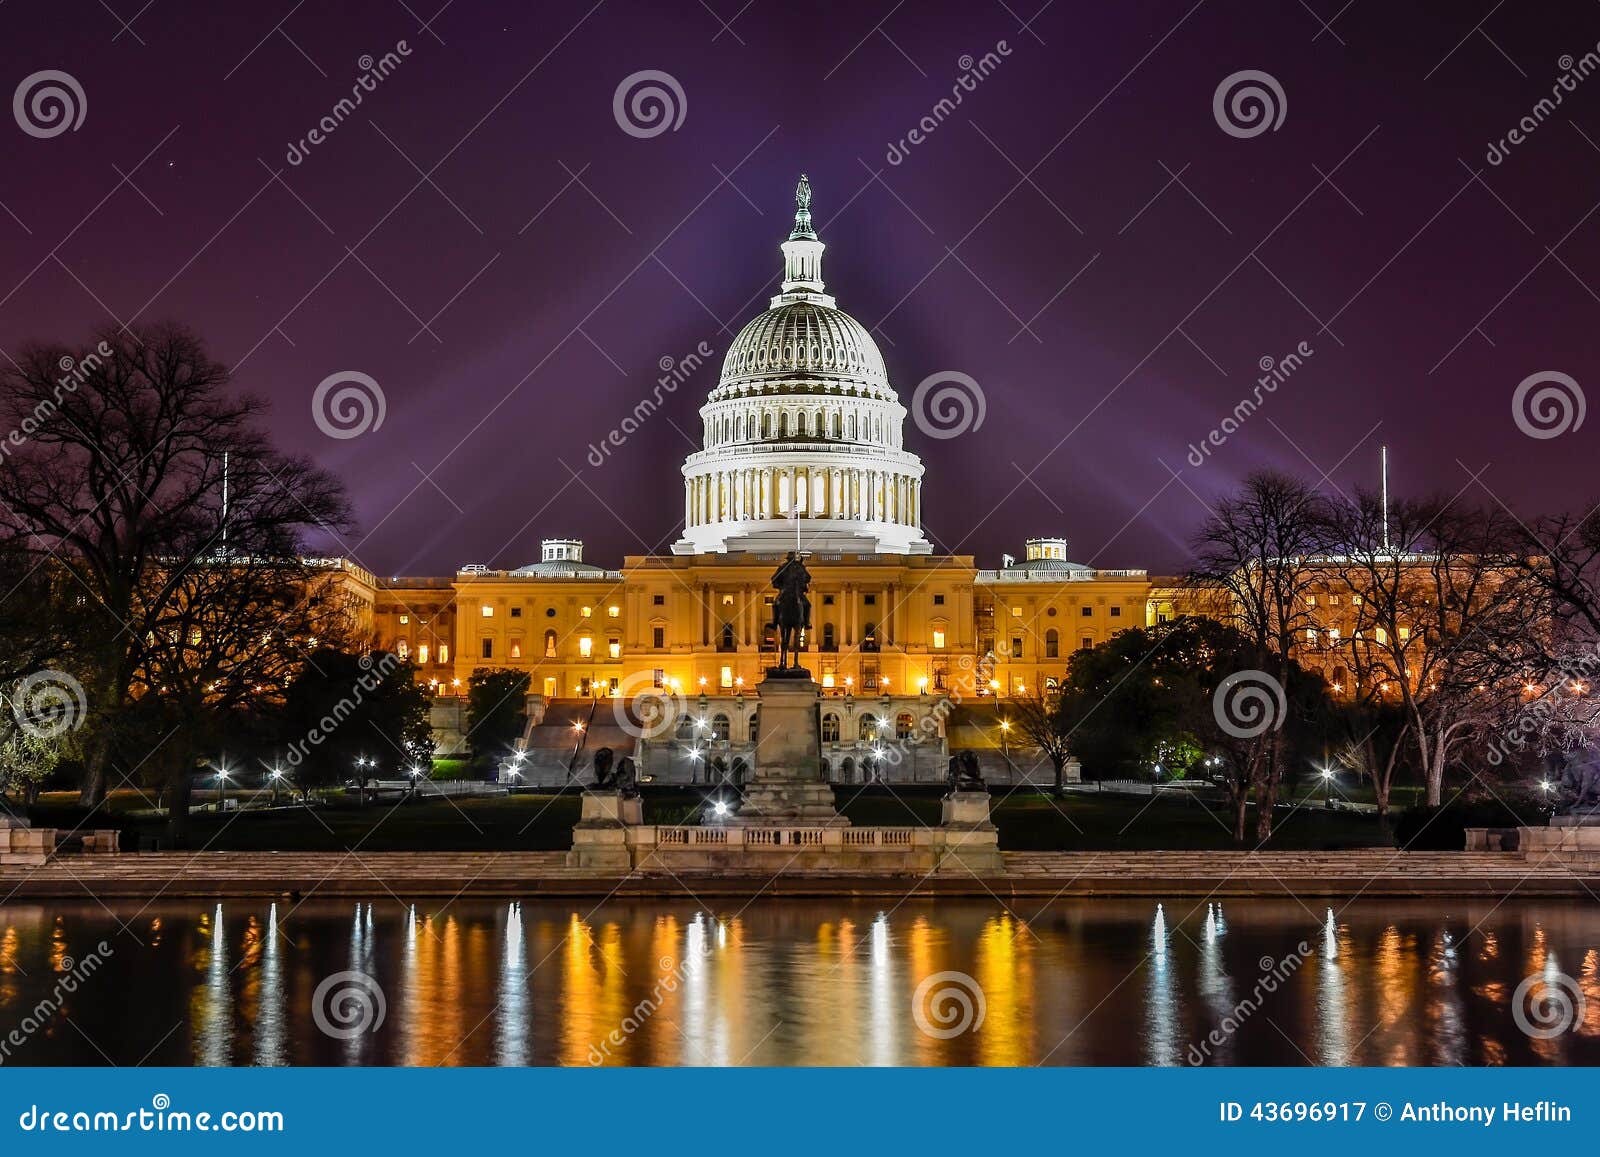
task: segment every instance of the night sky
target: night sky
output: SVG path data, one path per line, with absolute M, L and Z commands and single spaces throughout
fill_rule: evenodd
M 1558 437 L 1530 438 L 1513 419 L 1513 393 L 1529 375 L 1555 370 L 1592 389 L 1600 375 L 1600 74 L 1579 81 L 1497 165 L 1485 157 L 1600 39 L 1600 4 L 1334 0 L 894 3 L 560 2 L 181 3 L 175 0 L 11 0 L 0 9 L 0 76 L 8 93 L 40 70 L 67 72 L 83 90 L 83 124 L 42 138 L 7 120 L 0 178 L 0 348 L 10 357 L 31 340 L 81 341 L 98 326 L 176 319 L 194 328 L 242 386 L 270 398 L 273 434 L 346 478 L 362 525 L 338 549 L 383 574 L 443 574 L 468 561 L 513 567 L 536 559 L 539 537 L 582 536 L 591 562 L 667 548 L 682 523 L 680 461 L 698 443 L 698 411 L 733 336 L 776 289 L 798 173 L 810 175 L 829 291 L 876 335 L 903 401 L 934 372 L 969 374 L 985 399 L 981 428 L 935 440 L 907 419 L 906 444 L 926 460 L 925 529 L 937 547 L 993 565 L 1031 534 L 1067 534 L 1074 559 L 1107 567 L 1178 568 L 1205 502 L 1263 465 L 1300 471 L 1343 488 L 1376 484 L 1379 442 L 1390 444 L 1396 491 L 1443 491 L 1526 510 L 1592 501 L 1598 415 Z M 340 440 L 319 431 L 311 402 L 318 383 L 341 370 L 370 375 L 386 401 L 382 427 Z M 1212 109 L 1219 83 L 1244 69 L 1268 73 L 1284 92 L 1282 124 L 1250 137 L 1225 133 Z M 629 135 L 612 111 L 619 84 L 644 69 L 668 73 L 682 90 L 682 124 L 654 135 Z M 716 354 L 599 469 L 586 456 L 653 388 L 661 364 L 704 344 Z M 1200 468 L 1185 459 L 1255 385 L 1260 363 L 1304 344 L 1313 353 Z M 298 165 L 287 154 L 398 41 L 410 52 Z M 893 164 L 889 152 L 1000 41 L 999 65 Z

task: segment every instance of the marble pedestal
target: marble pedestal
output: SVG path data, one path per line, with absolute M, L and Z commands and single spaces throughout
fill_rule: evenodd
M 756 688 L 760 701 L 760 737 L 754 760 L 755 766 L 747 782 L 743 804 L 737 813 L 722 822 L 727 827 L 798 825 L 829 828 L 849 826 L 849 820 L 836 812 L 833 791 L 822 771 L 817 707 L 821 688 L 805 671 L 782 674 L 770 673 Z
M 936 868 L 940 872 L 957 872 L 983 876 L 1003 874 L 1004 866 L 998 846 L 997 830 L 991 820 L 990 797 L 988 791 L 951 791 L 942 800 L 943 853 Z
M 642 801 L 639 797 L 625 798 L 618 793 L 585 791 L 582 797 L 581 819 L 573 828 L 573 845 L 567 856 L 568 867 L 627 872 L 633 867 L 633 856 L 629 844 L 628 831 L 642 824 Z

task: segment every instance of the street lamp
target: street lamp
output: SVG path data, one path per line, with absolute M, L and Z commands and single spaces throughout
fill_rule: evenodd
M 218 809 L 219 813 L 226 810 L 226 791 L 228 770 L 224 767 L 219 766 L 217 774 L 219 786 Z
M 1334 769 L 1330 766 L 1324 766 L 1320 770 L 1324 786 L 1325 798 L 1324 802 L 1325 810 L 1332 810 L 1331 797 L 1331 787 L 1334 775 Z
M 276 807 L 278 800 L 278 792 L 279 784 L 284 776 L 280 766 L 275 765 L 270 769 L 269 780 L 271 788 L 271 800 L 272 806 Z
M 1002 737 L 1002 744 L 1003 756 L 1009 770 L 1011 763 L 1009 756 L 1009 734 L 1011 727 L 1011 723 L 1009 719 L 1002 719 L 999 725 Z

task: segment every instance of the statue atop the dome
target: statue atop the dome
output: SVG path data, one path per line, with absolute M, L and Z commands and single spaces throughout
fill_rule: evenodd
M 811 201 L 811 189 L 807 176 L 802 172 L 795 193 L 796 207 L 800 210 L 809 210 Z
M 812 579 L 798 551 L 789 551 L 786 559 L 772 576 L 772 587 L 779 592 L 774 600 L 772 625 L 779 645 L 779 663 L 776 672 L 801 672 L 798 656 L 803 644 L 804 632 L 811 627 L 811 605 L 807 592 Z
M 795 191 L 796 208 L 794 226 L 790 236 L 790 241 L 801 240 L 817 241 L 811 220 L 810 209 L 812 194 L 808 178 L 802 172 Z M 790 279 L 795 275 L 790 269 Z

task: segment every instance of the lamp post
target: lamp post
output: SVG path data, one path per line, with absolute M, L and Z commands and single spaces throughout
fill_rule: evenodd
M 1331 787 L 1334 775 L 1334 769 L 1330 766 L 1325 766 L 1320 769 L 1324 787 L 1324 802 L 1325 810 L 1332 810 L 1331 797 Z
M 275 765 L 270 771 L 269 776 L 269 781 L 271 792 L 271 802 L 272 806 L 276 807 L 278 802 L 278 787 L 283 775 L 282 770 L 280 766 Z
M 1011 727 L 1011 723 L 1009 719 L 1002 719 L 999 725 L 1001 732 L 1003 757 L 1007 765 L 1009 771 L 1011 768 L 1011 762 L 1009 756 L 1009 734 Z
M 225 767 L 218 767 L 218 809 L 219 813 L 225 811 L 226 807 L 226 790 L 228 773 Z

